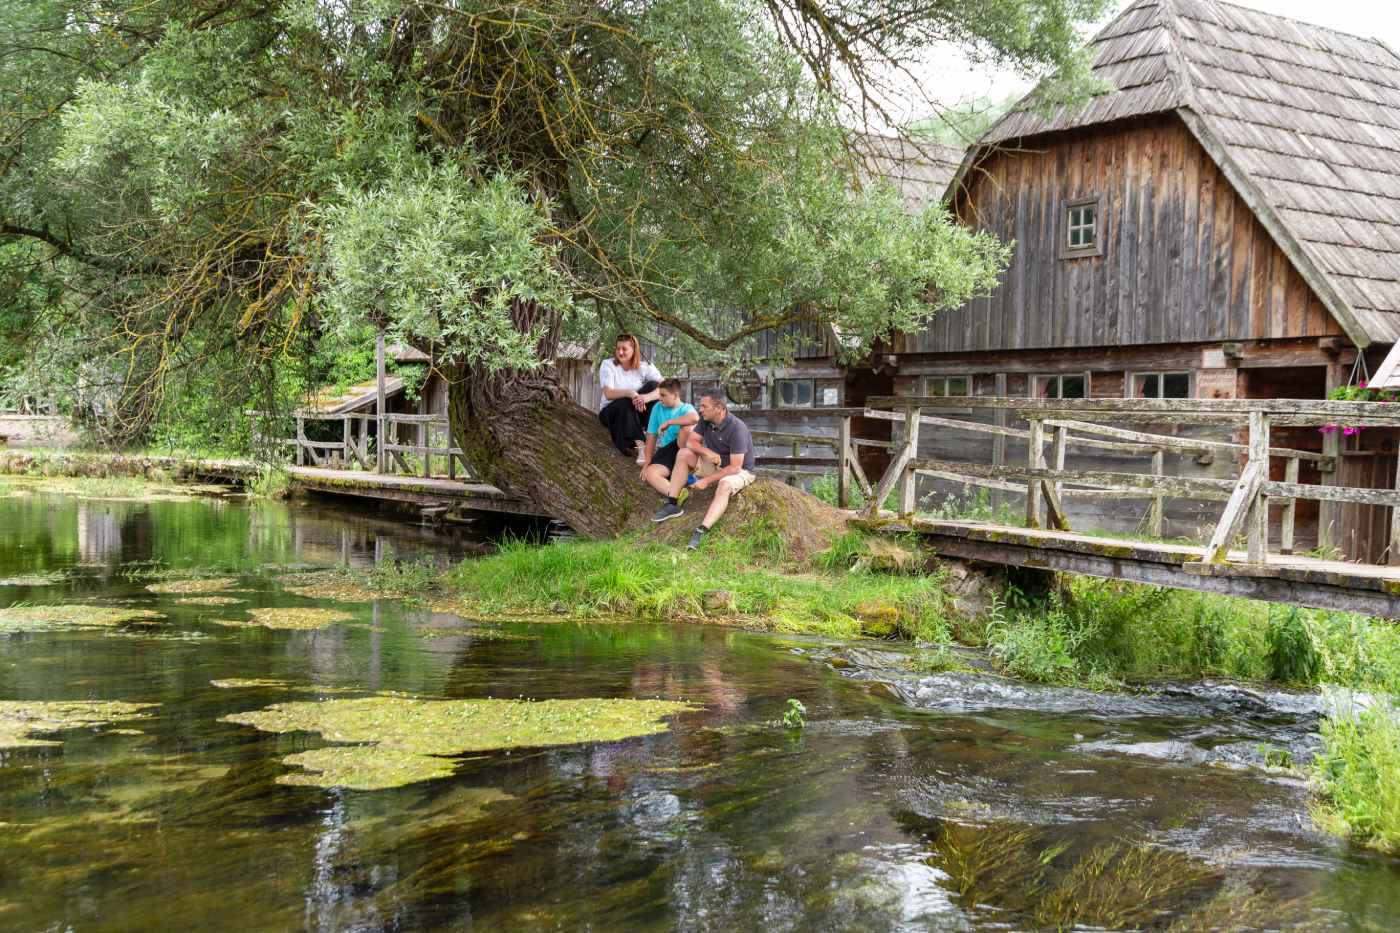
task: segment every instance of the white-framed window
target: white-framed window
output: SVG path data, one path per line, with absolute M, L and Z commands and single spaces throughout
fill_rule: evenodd
M 930 375 L 923 378 L 923 395 L 933 397 L 968 397 L 972 395 L 972 375 Z
M 1081 399 L 1089 397 L 1089 375 L 1085 373 L 1074 373 L 1072 374 L 1055 374 L 1037 375 L 1032 377 L 1032 395 L 1037 398 L 1058 399 Z
M 1100 199 L 1096 196 L 1067 201 L 1064 205 L 1064 234 L 1062 252 L 1062 258 L 1070 258 L 1101 255 L 1101 230 Z
M 815 389 L 814 379 L 788 378 L 776 379 L 774 384 L 775 406 L 781 408 L 802 408 L 813 407 L 814 403 Z
M 1194 397 L 1190 372 L 1136 372 L 1129 375 L 1128 382 L 1131 397 L 1154 399 L 1186 399 Z

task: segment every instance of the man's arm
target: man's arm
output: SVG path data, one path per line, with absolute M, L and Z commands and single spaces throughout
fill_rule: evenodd
M 745 453 L 732 453 L 730 457 L 730 462 L 715 472 L 697 481 L 696 488 L 705 488 L 728 476 L 735 475 L 742 472 Z

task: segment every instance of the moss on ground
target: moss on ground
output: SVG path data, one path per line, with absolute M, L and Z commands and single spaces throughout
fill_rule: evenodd
M 330 741 L 359 744 L 285 758 L 286 763 L 307 765 L 323 773 L 318 776 L 294 773 L 281 783 L 370 788 L 390 787 L 450 774 L 453 766 L 443 758 L 478 751 L 616 741 L 666 731 L 665 717 L 699 709 L 689 703 L 655 700 L 597 699 L 530 701 L 522 700 L 435 700 L 383 695 L 355 699 L 278 703 L 261 710 L 229 715 L 222 720 L 276 733 L 304 731 L 318 733 Z
M 37 739 L 32 736 L 76 729 L 103 726 L 115 721 L 124 721 L 148 718 L 146 711 L 159 705 L 110 701 L 0 701 L 0 748 L 62 745 L 61 741 L 49 739 Z
M 117 607 L 86 605 L 46 605 L 42 606 L 14 606 L 0 610 L 0 633 L 49 631 L 71 628 L 94 628 L 113 627 L 135 623 L 144 625 L 157 624 L 164 621 L 164 615 L 156 611 Z

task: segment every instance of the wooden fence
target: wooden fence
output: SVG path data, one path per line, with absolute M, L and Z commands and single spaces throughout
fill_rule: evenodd
M 473 475 L 461 449 L 450 443 L 450 429 L 446 416 L 390 413 L 380 416 L 373 413 L 338 413 L 296 412 L 291 416 L 295 426 L 295 436 L 288 438 L 253 437 L 256 443 L 291 447 L 295 465 L 326 468 L 359 469 L 390 474 L 399 473 L 429 478 L 438 475 L 470 481 Z M 314 423 L 341 424 L 337 440 L 317 440 L 307 436 L 307 425 Z M 380 435 L 390 440 L 377 445 L 371 441 Z M 400 439 L 405 433 L 413 435 L 412 442 L 404 443 Z M 255 426 L 262 415 L 251 411 Z M 440 465 L 445 473 L 433 473 Z M 372 433 L 370 424 L 379 425 Z
M 1297 500 L 1391 507 L 1391 541 L 1400 541 L 1400 489 L 1365 489 L 1298 482 L 1300 461 L 1316 461 L 1326 477 L 1336 477 L 1333 458 L 1319 452 L 1271 446 L 1270 431 L 1275 426 L 1321 426 L 1400 427 L 1400 406 L 1376 403 L 1293 400 L 1212 400 L 883 397 L 870 399 L 866 417 L 893 420 L 903 427 L 891 463 L 867 500 L 866 512 L 873 513 L 897 487 L 900 514 L 914 512 L 916 478 L 921 475 L 1026 494 L 1026 525 L 1071 530 L 1062 501 L 1067 497 L 1140 498 L 1150 501 L 1149 532 L 1161 536 L 1163 500 L 1177 498 L 1224 501 L 1225 505 L 1208 544 L 1206 562 L 1224 562 L 1229 545 L 1244 531 L 1249 563 L 1267 563 L 1269 501 L 1283 500 L 1280 547 L 1283 554 L 1293 551 Z M 920 428 L 927 426 L 1025 439 L 1028 453 L 1025 466 L 991 465 L 921 458 L 918 452 Z M 1223 453 L 1242 458 L 1242 467 L 1234 479 L 1166 475 L 1163 457 L 1170 452 L 1182 454 Z M 1145 473 L 1065 469 L 1065 452 L 1075 445 L 1141 455 L 1150 463 Z M 1189 438 L 1110 426 L 1107 422 L 1135 424 L 1210 425 L 1247 431 L 1245 443 Z M 1026 430 L 973 422 L 924 413 L 954 409 L 1008 410 L 1028 423 Z M 1283 480 L 1269 478 L 1273 459 L 1283 460 Z M 1400 564 L 1400 548 L 1390 547 L 1389 563 Z

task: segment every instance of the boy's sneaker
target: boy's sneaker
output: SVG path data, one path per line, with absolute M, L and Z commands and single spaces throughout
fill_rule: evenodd
M 694 531 L 687 546 L 687 550 L 697 550 L 703 541 L 706 533 L 704 528 L 698 526 Z
M 666 502 L 654 514 L 651 522 L 658 523 L 681 516 L 684 512 L 680 506 Z
M 698 481 L 698 477 L 693 473 L 692 473 L 687 476 L 686 485 L 687 487 L 692 486 Z

